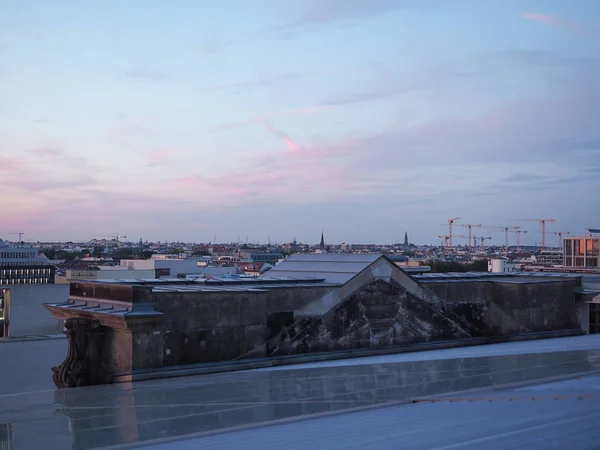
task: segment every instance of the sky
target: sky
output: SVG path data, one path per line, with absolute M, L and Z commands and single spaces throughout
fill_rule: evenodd
M 189 0 L 91 0 L 2 0 L 0 31 L 0 238 L 16 239 L 9 233 L 24 232 L 24 241 L 85 240 L 95 236 L 126 235 L 130 240 L 288 242 L 318 243 L 322 230 L 328 243 L 402 243 L 406 230 L 412 243 L 439 243 L 449 218 L 462 217 L 456 223 L 523 227 L 522 244 L 541 241 L 540 224 L 517 219 L 557 218 L 547 229 L 581 235 L 590 227 L 600 227 L 600 4 L 597 0 L 223 0 L 216 2 Z M 504 233 L 481 229 L 478 234 L 493 237 L 492 243 L 504 244 Z M 455 227 L 454 235 L 466 234 L 466 228 Z

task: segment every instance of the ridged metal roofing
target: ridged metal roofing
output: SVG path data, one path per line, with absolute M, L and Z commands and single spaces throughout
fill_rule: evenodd
M 89 281 L 96 284 L 108 284 L 117 285 L 121 284 L 136 285 L 144 285 L 152 288 L 152 292 L 263 292 L 270 289 L 277 288 L 291 288 L 323 286 L 339 286 L 334 282 L 327 283 L 323 277 L 305 276 L 289 277 L 275 277 L 270 274 L 260 277 L 236 278 L 212 278 L 190 279 L 169 278 L 151 279 L 124 279 L 102 280 Z
M 326 253 L 316 254 L 312 254 L 294 254 L 284 261 L 281 262 L 266 274 L 271 277 L 307 276 L 324 279 L 327 283 L 337 283 L 344 284 L 377 260 L 384 256 L 378 253 L 362 254 L 340 254 Z

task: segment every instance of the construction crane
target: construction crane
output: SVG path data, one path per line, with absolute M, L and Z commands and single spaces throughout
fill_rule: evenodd
M 556 218 L 548 219 L 543 218 L 537 219 L 519 219 L 515 218 L 512 220 L 521 221 L 532 221 L 537 222 L 541 224 L 542 232 L 542 237 L 541 250 L 543 251 L 545 246 L 546 226 L 547 223 L 551 223 L 555 222 Z
M 520 252 L 520 236 L 522 233 L 526 233 L 529 231 L 525 230 L 517 229 L 512 231 L 516 236 L 516 251 L 519 252 Z
M 563 247 L 563 241 L 562 237 L 570 235 L 570 232 L 552 232 L 552 234 L 556 235 L 558 240 L 558 248 L 562 249 Z
M 480 240 L 481 244 L 481 250 L 484 250 L 484 241 L 486 240 L 490 240 L 493 238 L 491 237 L 482 237 L 474 236 L 473 238 L 475 242 L 478 238 Z
M 445 235 L 446 236 L 436 236 L 440 239 L 442 239 L 442 246 L 445 250 L 446 247 L 448 247 L 449 236 Z
M 480 224 L 459 224 L 459 226 L 463 227 L 468 228 L 468 250 L 470 253 L 472 246 L 471 248 L 471 244 L 472 228 L 480 228 L 483 226 Z
M 494 231 L 504 231 L 505 233 L 505 251 L 508 252 L 509 240 L 509 231 L 513 230 L 517 230 L 520 229 L 520 226 L 485 226 L 481 228 L 486 228 L 491 230 Z
M 443 240 L 443 246 L 449 248 L 451 248 L 449 244 L 449 239 L 451 238 L 447 235 L 443 235 L 445 236 L 437 236 L 438 238 Z M 455 238 L 467 238 L 471 239 L 468 236 L 464 235 L 454 235 Z
M 469 239 L 469 242 L 468 247 L 470 244 L 470 236 L 464 235 L 460 234 L 462 235 L 455 235 L 452 237 L 456 238 L 460 238 Z
M 463 217 L 455 217 L 447 220 L 449 229 L 448 238 L 448 246 L 451 247 L 452 247 L 452 229 L 454 222 L 462 218 Z
M 20 247 L 24 246 L 23 245 L 23 243 L 22 236 L 26 233 L 20 232 L 15 232 L 11 233 L 7 233 L 10 235 L 17 235 L 19 236 L 19 240 L 18 242 Z

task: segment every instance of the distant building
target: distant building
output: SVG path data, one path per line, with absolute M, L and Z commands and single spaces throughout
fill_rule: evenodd
M 514 262 L 503 258 L 496 258 L 488 260 L 488 272 L 497 273 L 503 273 L 518 272 L 519 268 Z
M 564 247 L 564 265 L 568 267 L 595 268 L 600 268 L 600 236 L 587 235 L 578 237 L 572 236 L 567 236 L 563 237 Z
M 405 234 L 403 246 L 405 247 L 409 247 L 409 242 L 407 233 L 405 230 Z
M 324 235 L 322 231 L 322 233 L 321 238 L 319 246 L 319 250 L 323 251 L 325 250 L 325 246 Z
M 54 283 L 54 276 L 55 268 L 50 263 L 47 257 L 36 248 L 30 248 L 0 247 L 0 286 L 5 285 L 34 284 L 47 284 Z
M 268 270 L 269 270 L 274 266 L 264 262 L 251 262 L 249 263 L 240 263 L 240 269 L 243 274 L 247 276 L 257 277 Z
M 221 267 L 212 266 L 208 266 L 205 258 L 199 257 L 181 258 L 171 255 L 162 255 L 155 257 L 153 255 L 152 259 L 142 260 L 121 260 L 120 266 L 133 272 L 130 274 L 141 273 L 147 271 L 154 271 L 154 277 L 157 278 L 165 277 L 170 278 L 175 278 L 180 276 L 185 277 L 189 275 L 212 275 L 216 276 L 221 275 L 225 272 L 230 273 L 232 270 L 225 270 Z M 115 278 L 137 278 L 128 275 L 126 270 L 121 277 Z M 281 253 L 276 255 L 282 257 Z
M 127 267 L 115 266 L 102 266 L 98 267 L 85 269 L 69 269 L 65 271 L 64 275 L 58 273 L 55 278 L 55 283 L 70 283 L 71 281 L 86 280 L 99 280 L 122 279 L 151 279 L 155 278 L 155 271 L 151 269 L 143 270 L 145 269 L 135 270 Z
M 273 265 L 277 264 L 279 260 L 284 259 L 284 257 L 281 253 L 259 252 L 250 252 L 250 259 L 255 263 L 267 263 Z
M 296 239 L 294 237 L 294 239 L 291 243 L 287 243 L 283 245 L 283 248 L 293 254 L 294 253 L 299 252 L 301 249 L 299 244 L 298 244 Z
M 546 266 L 558 266 L 563 264 L 563 251 L 559 250 L 543 250 L 535 257 L 536 263 Z

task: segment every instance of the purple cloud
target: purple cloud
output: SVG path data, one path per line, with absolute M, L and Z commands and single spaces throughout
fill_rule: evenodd
M 579 24 L 567 21 L 552 15 L 543 13 L 529 12 L 530 13 L 525 13 L 521 16 L 528 20 L 539 22 L 558 27 L 566 28 L 576 32 L 581 32 L 585 29 Z

